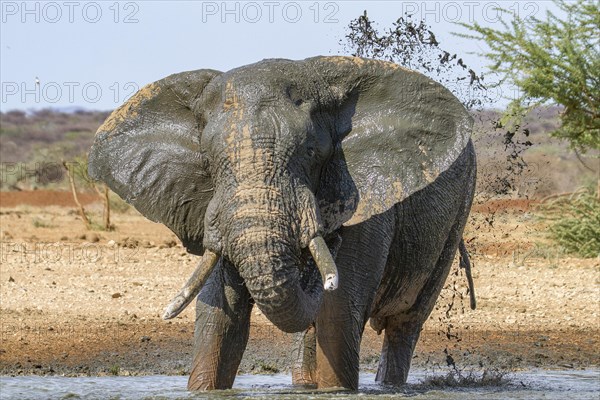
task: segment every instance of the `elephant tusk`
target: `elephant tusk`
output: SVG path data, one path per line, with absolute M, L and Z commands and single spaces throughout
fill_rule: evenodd
M 331 291 L 337 289 L 338 285 L 338 271 L 330 251 L 322 236 L 316 236 L 309 242 L 309 249 L 322 276 L 325 290 L 329 290 Z
M 194 272 L 185 285 L 172 301 L 166 308 L 162 318 L 165 320 L 171 319 L 177 316 L 184 310 L 200 291 L 207 280 L 218 260 L 219 256 L 210 250 L 206 250 Z

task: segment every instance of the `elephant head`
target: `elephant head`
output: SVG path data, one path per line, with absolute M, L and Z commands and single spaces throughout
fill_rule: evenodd
M 347 57 L 318 57 L 297 61 L 279 59 L 267 60 L 225 72 L 202 70 L 175 74 L 144 87 L 100 126 L 89 156 L 89 175 L 107 183 L 114 191 L 148 217 L 169 227 L 192 254 L 204 254 L 201 264 L 171 310 L 171 317 L 191 300 L 220 256 L 235 264 L 257 306 L 279 328 L 288 332 L 304 330 L 314 319 L 322 296 L 323 284 L 318 277 L 304 284 L 301 275 L 312 255 L 330 290 L 335 288 L 335 264 L 324 241 L 345 225 L 357 224 L 385 211 L 430 183 L 453 163 L 469 141 L 472 119 L 457 99 L 446 89 L 422 75 L 387 62 Z

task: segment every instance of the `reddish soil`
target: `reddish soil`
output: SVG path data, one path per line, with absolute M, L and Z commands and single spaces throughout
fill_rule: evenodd
M 41 207 L 52 206 L 75 207 L 72 192 L 66 191 L 37 190 L 31 191 L 0 192 L 0 207 L 13 208 L 22 205 L 28 205 Z M 539 200 L 523 199 L 499 199 L 495 200 L 490 200 L 480 204 L 474 203 L 471 211 L 492 213 L 504 210 L 527 211 L 537 204 L 539 204 Z M 78 193 L 78 197 L 81 204 L 86 205 L 100 201 L 99 195 L 93 193 Z
M 51 206 L 76 207 L 72 192 L 64 191 L 38 190 L 33 191 L 0 192 L 0 207 L 12 208 L 21 205 L 25 205 L 41 207 Z M 96 194 L 86 193 L 78 193 L 78 199 L 82 205 L 87 205 L 101 200 Z
M 498 199 L 494 200 L 489 200 L 485 202 L 480 204 L 474 203 L 472 207 L 472 212 L 479 212 L 494 213 L 500 211 L 508 210 L 519 211 L 529 211 L 533 207 L 538 204 L 539 204 L 539 200 L 525 199 Z

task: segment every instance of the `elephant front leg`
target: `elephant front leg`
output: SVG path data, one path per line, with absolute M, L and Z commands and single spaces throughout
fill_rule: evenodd
M 252 307 L 252 301 L 243 281 L 234 267 L 226 261 L 221 260 L 218 264 L 200 293 L 197 300 L 196 313 L 194 355 L 191 374 L 188 383 L 188 390 L 200 390 L 227 389 L 232 387 L 233 383 L 247 343 L 250 329 L 250 318 Z
M 337 265 L 339 277 L 339 287 L 333 291 L 325 291 L 316 323 L 317 343 L 317 379 L 319 388 L 338 387 L 354 390 L 358 389 L 360 352 L 360 344 L 365 324 L 369 316 L 375 292 L 380 283 L 391 243 L 395 222 L 393 214 L 389 212 L 374 217 L 362 224 L 341 228 L 342 239 L 340 249 L 335 260 Z
M 347 320 L 337 319 L 326 321 L 320 317 L 317 321 L 317 388 L 330 388 L 335 387 L 358 390 L 360 343 L 364 326 L 361 315 L 355 321 L 354 317 L 347 316 Z
M 316 342 L 315 327 L 311 326 L 304 332 L 296 334 L 295 339 L 295 347 L 297 352 L 292 370 L 292 381 L 294 385 L 316 385 Z

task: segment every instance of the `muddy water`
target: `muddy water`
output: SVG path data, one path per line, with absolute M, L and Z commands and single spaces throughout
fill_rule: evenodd
M 194 394 L 185 390 L 187 377 L 175 376 L 109 377 L 77 377 L 79 378 L 30 376 L 24 377 L 0 377 L 0 399 L 7 399 L 204 399 L 272 398 L 277 399 L 380 399 L 404 397 L 414 399 L 528 399 L 536 398 L 553 399 L 598 399 L 600 395 L 600 369 L 576 371 L 534 371 L 513 373 L 507 376 L 507 383 L 500 385 L 475 388 L 426 388 L 421 383 L 429 374 L 419 371 L 413 372 L 408 385 L 401 389 L 391 389 L 374 384 L 374 374 L 361 374 L 359 393 L 337 392 L 325 392 L 298 388 L 290 385 L 291 377 L 287 375 L 245 375 L 237 377 L 234 389 L 225 391 L 218 391 L 207 394 Z

